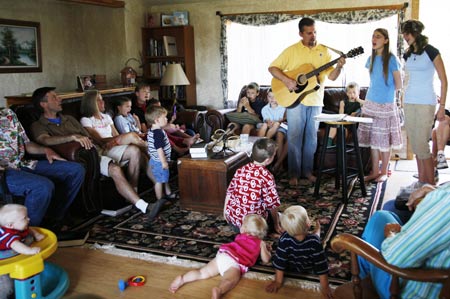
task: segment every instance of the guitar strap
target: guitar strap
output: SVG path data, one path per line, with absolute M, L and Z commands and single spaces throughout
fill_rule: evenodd
M 323 46 L 327 48 L 340 55 L 340 56 L 344 56 L 344 53 L 343 52 L 330 47 L 323 44 L 320 44 Z

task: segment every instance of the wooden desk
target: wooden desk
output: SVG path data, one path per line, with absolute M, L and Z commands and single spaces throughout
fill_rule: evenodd
M 217 159 L 208 158 L 202 159 L 193 159 L 189 157 L 185 157 L 178 159 L 178 178 L 180 197 L 180 204 L 182 208 L 202 212 L 207 212 L 222 215 L 227 187 L 237 169 L 251 160 L 245 152 L 240 152 L 234 155 L 225 158 Z
M 32 102 L 32 94 L 27 94 L 23 95 L 5 96 L 6 102 L 6 107 L 10 107 L 11 105 L 15 105 L 28 104 Z M 128 94 L 134 92 L 135 87 L 120 87 L 118 88 L 108 88 L 99 90 L 102 95 L 112 95 L 118 96 Z M 57 95 L 62 99 L 63 103 L 68 102 L 81 98 L 84 94 L 84 92 L 74 91 L 67 92 L 57 92 Z

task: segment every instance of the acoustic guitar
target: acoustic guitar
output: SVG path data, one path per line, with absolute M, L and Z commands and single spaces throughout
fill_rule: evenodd
M 297 89 L 291 92 L 282 81 L 274 77 L 271 82 L 272 91 L 274 94 L 275 98 L 279 104 L 284 107 L 289 107 L 297 103 L 299 103 L 309 94 L 316 91 L 320 88 L 320 83 L 318 78 L 318 74 L 336 63 L 341 58 L 339 57 L 316 69 L 312 64 L 305 64 L 294 70 L 283 73 L 297 82 Z M 364 53 L 364 49 L 361 47 L 351 49 L 348 53 L 341 56 L 342 57 L 352 58 Z

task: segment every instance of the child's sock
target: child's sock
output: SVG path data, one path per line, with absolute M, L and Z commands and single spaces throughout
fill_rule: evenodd
M 136 208 L 138 208 L 142 213 L 146 213 L 146 210 L 149 204 L 145 201 L 143 199 L 139 199 L 135 204 Z

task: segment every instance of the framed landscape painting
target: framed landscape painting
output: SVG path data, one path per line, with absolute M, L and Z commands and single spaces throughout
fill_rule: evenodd
M 36 72 L 42 72 L 41 46 L 40 39 L 40 23 L 36 22 L 0 19 L 0 73 Z

